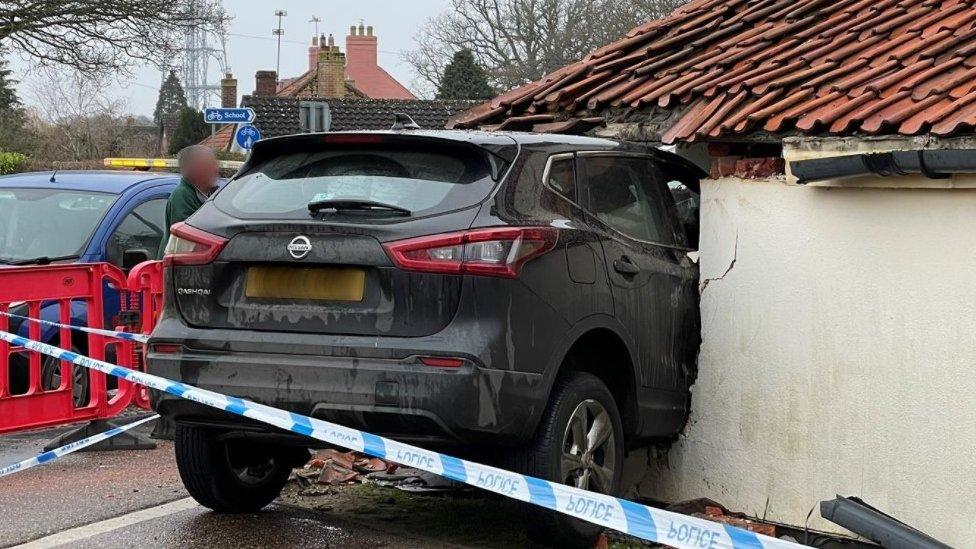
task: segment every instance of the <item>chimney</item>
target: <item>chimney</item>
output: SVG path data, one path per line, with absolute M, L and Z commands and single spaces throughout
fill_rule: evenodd
M 231 73 L 227 73 L 221 81 L 221 106 L 224 108 L 235 108 L 237 105 L 237 89 L 238 83 Z
M 320 98 L 344 98 L 346 89 L 345 85 L 346 57 L 335 44 L 334 37 L 330 34 L 326 45 L 321 45 L 317 63 L 316 86 L 316 96 Z
M 346 39 L 346 47 L 349 66 L 352 72 L 356 73 L 360 69 L 368 69 L 377 66 L 377 52 L 378 48 L 377 39 L 374 35 L 372 26 L 366 27 L 361 23 L 358 27 L 354 26 L 350 27 L 350 34 Z
M 319 37 L 316 36 L 312 38 L 311 45 L 308 50 L 308 70 L 311 71 L 316 69 L 318 61 L 320 50 L 320 46 Z
M 277 95 L 277 75 L 276 71 L 262 70 L 256 72 L 255 77 L 256 85 L 254 93 L 255 96 L 273 96 Z

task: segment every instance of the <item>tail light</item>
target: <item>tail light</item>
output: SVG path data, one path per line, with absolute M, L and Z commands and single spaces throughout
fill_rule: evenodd
M 401 269 L 409 271 L 450 274 L 468 274 L 516 278 L 525 263 L 553 249 L 557 239 L 557 231 L 549 227 L 505 227 L 474 230 L 415 238 L 389 243 L 385 246 L 394 263 Z
M 212 263 L 227 243 L 227 239 L 206 232 L 181 222 L 173 225 L 171 229 L 171 235 L 167 244 L 163 261 L 164 266 L 171 266 L 202 265 Z

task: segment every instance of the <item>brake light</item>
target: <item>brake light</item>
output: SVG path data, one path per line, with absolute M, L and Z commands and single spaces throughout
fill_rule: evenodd
M 227 243 L 226 239 L 201 230 L 181 222 L 173 225 L 171 229 L 171 236 L 167 244 L 163 261 L 164 266 L 171 266 L 202 265 L 212 263 Z
M 330 145 L 339 144 L 345 145 L 350 144 L 378 144 L 383 142 L 383 138 L 379 135 L 361 134 L 328 134 L 323 137 L 323 142 Z
M 397 267 L 409 271 L 448 274 L 467 274 L 516 278 L 525 263 L 553 249 L 557 239 L 557 231 L 549 227 L 505 227 L 501 228 L 478 229 L 462 232 L 428 236 L 387 243 L 385 247 Z

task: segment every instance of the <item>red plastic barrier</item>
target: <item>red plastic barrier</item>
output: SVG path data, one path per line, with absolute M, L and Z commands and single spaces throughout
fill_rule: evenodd
M 154 327 L 161 311 L 163 291 L 162 261 L 149 261 L 140 264 L 133 268 L 127 278 L 127 288 L 129 292 L 129 310 L 141 311 L 140 322 L 138 333 L 149 334 Z
M 88 376 L 89 395 L 85 402 L 75 405 L 72 388 L 72 365 L 64 360 L 59 364 L 47 363 L 47 368 L 60 368 L 60 387 L 45 388 L 42 377 L 45 357 L 0 341 L 0 433 L 88 420 L 107 419 L 114 416 L 134 401 L 142 403 L 141 391 L 130 383 L 119 379 L 115 394 L 108 393 L 106 376 L 102 373 L 85 369 L 84 374 Z M 12 304 L 27 303 L 27 316 L 41 319 L 41 307 L 54 303 L 59 312 L 58 323 L 71 324 L 71 303 L 83 302 L 86 306 L 88 327 L 105 328 L 103 288 L 106 283 L 119 290 L 125 304 L 128 282 L 121 270 L 109 264 L 72 264 L 0 269 L 0 311 L 8 312 Z M 48 342 L 66 349 L 71 349 L 96 359 L 105 360 L 107 350 L 114 347 L 118 361 L 124 366 L 139 367 L 130 360 L 134 353 L 132 344 L 103 336 L 60 328 L 54 341 Z M 27 335 L 30 339 L 41 340 L 42 325 L 28 321 Z M 0 315 L 0 330 L 9 332 L 10 318 Z M 14 376 L 22 387 L 11 387 L 13 369 Z M 153 268 L 148 266 L 143 272 L 151 272 Z M 154 285 L 147 279 L 147 289 Z
M 134 332 L 145 334 L 150 334 L 156 323 L 162 308 L 163 287 L 162 268 L 162 261 L 150 261 L 139 264 L 130 271 L 127 280 L 127 291 L 128 302 L 125 306 L 129 311 L 139 311 L 139 325 L 132 327 Z M 131 362 L 123 365 L 135 369 L 145 371 L 144 346 L 133 342 L 125 342 Z M 132 403 L 148 410 L 150 408 L 148 390 L 144 387 L 138 386 L 133 398 Z

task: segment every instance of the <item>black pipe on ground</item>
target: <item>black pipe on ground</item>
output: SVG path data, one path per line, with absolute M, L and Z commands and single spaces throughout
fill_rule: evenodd
M 877 543 L 886 549 L 951 549 L 951 547 L 904 523 L 868 505 L 858 498 L 846 498 L 838 495 L 834 500 L 821 501 L 820 506 L 821 517 Z

